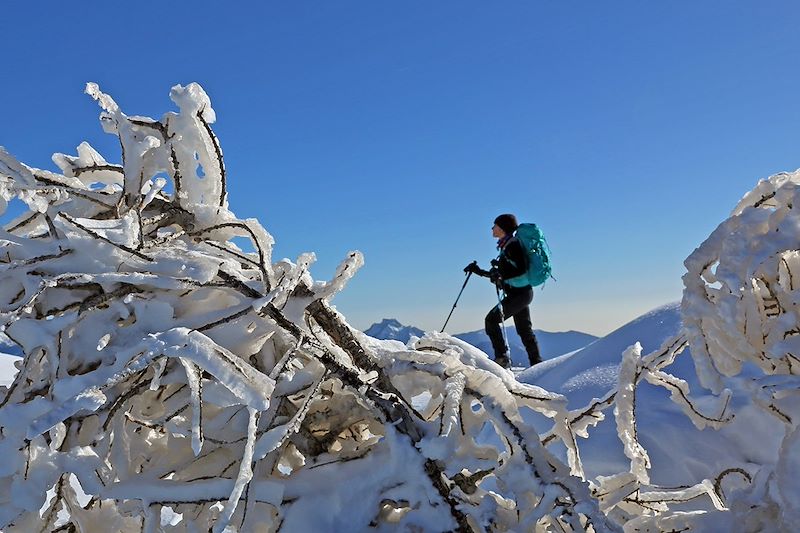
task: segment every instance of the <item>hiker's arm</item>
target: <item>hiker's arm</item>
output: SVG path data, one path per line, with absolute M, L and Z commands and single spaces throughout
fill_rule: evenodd
M 482 277 L 490 277 L 490 272 L 482 269 L 478 266 L 476 261 L 474 261 L 468 265 L 464 268 L 464 272 L 472 273 Z

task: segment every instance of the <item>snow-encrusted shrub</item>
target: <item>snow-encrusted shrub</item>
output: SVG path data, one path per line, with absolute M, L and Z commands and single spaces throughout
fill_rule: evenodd
M 475 348 L 446 334 L 430 333 L 408 345 L 377 341 L 354 330 L 329 303 L 364 262 L 360 252 L 351 252 L 328 283 L 311 279 L 313 254 L 272 262 L 272 236 L 255 220 L 240 220 L 228 209 L 226 172 L 220 145 L 211 128 L 216 118 L 206 93 L 196 84 L 173 88 L 171 95 L 179 110 L 157 119 L 127 116 L 93 83 L 86 90 L 103 107 L 102 126 L 120 139 L 122 164 L 111 164 L 84 142 L 75 156 L 54 155 L 61 174 L 28 167 L 0 148 L 0 215 L 13 198 L 25 202 L 29 210 L 0 230 L 0 327 L 25 354 L 13 384 L 0 392 L 0 527 L 5 531 L 426 531 L 719 531 L 724 523 L 746 531 L 793 528 L 800 518 L 796 372 L 800 365 L 800 261 L 799 174 L 781 174 L 762 182 L 686 262 L 682 333 L 649 355 L 635 344 L 622 355 L 617 388 L 580 409 L 568 410 L 566 398 L 518 381 Z M 758 468 L 734 464 L 711 479 L 675 489 L 651 484 L 649 458 L 637 435 L 636 394 L 642 380 L 666 388 L 698 428 L 720 428 L 732 419 L 726 377 L 738 374 L 746 364 L 762 373 L 752 389 L 753 400 L 786 425 L 786 436 L 774 462 Z M 585 481 L 580 449 L 611 407 L 630 469 Z M 665 370 L 690 345 L 701 380 L 717 397 L 693 400 L 687 384 Z M 553 428 L 540 437 L 530 420 L 549 417 Z M 234 241 L 247 238 L 253 251 L 241 250 Z M 563 445 L 565 463 L 553 455 Z
M 729 217 L 687 258 L 681 314 L 683 325 L 680 333 L 651 354 L 642 358 L 640 345 L 633 346 L 624 353 L 617 388 L 585 409 L 574 410 L 569 424 L 575 430 L 613 403 L 619 437 L 631 462 L 630 471 L 591 481 L 592 491 L 609 517 L 624 526 L 625 531 L 778 532 L 796 530 L 800 517 L 800 431 L 797 424 L 800 417 L 800 212 L 800 171 L 770 176 L 745 195 Z M 699 429 L 725 427 L 738 413 L 732 408 L 732 388 L 738 392 L 738 404 L 747 407 L 747 417 L 736 430 L 741 433 L 730 448 L 740 447 L 740 464 L 731 464 L 714 477 L 688 487 L 665 489 L 649 486 L 649 456 L 636 437 L 636 386 L 642 379 L 671 390 L 671 397 Z M 699 382 L 714 395 L 693 400 L 686 382 L 664 371 L 684 349 L 689 346 Z M 764 417 L 783 424 L 782 442 L 776 446 L 774 436 L 758 433 L 765 428 L 774 429 L 777 423 L 763 424 Z M 671 458 L 674 462 L 692 461 L 690 449 Z M 753 419 L 753 405 L 761 410 L 760 420 Z
M 769 416 L 784 423 L 785 435 L 772 463 L 739 472 L 749 481 L 747 488 L 731 494 L 728 504 L 739 531 L 794 531 L 800 521 L 800 432 L 797 425 L 800 420 L 800 260 L 800 170 L 792 173 L 780 173 L 762 181 L 742 199 L 733 212 L 686 261 L 685 287 L 682 305 L 684 326 L 699 377 L 704 386 L 719 394 L 725 388 L 727 379 L 746 371 L 755 376 L 750 384 L 751 398 Z M 757 439 L 764 440 L 764 436 L 753 435 Z
M 13 197 L 24 201 L 30 209 L 0 231 L 0 320 L 5 334 L 25 352 L 15 382 L 0 394 L 0 527 L 5 531 L 228 531 L 495 530 L 612 531 L 620 528 L 604 514 L 619 504 L 612 495 L 593 495 L 583 479 L 574 433 L 582 433 L 594 418 L 566 412 L 564 397 L 519 382 L 475 349 L 446 335 L 430 334 L 410 348 L 389 349 L 352 329 L 329 302 L 363 263 L 361 253 L 351 252 L 330 282 L 313 281 L 308 270 L 314 254 L 303 254 L 295 261 L 271 261 L 272 238 L 256 220 L 240 220 L 228 209 L 225 167 L 221 147 L 210 127 L 216 117 L 205 92 L 196 84 L 174 87 L 170 95 L 180 110 L 157 119 L 127 116 L 93 83 L 86 90 L 100 104 L 103 128 L 120 138 L 122 165 L 110 163 L 84 142 L 75 156 L 54 155 L 61 174 L 28 167 L 0 151 L 0 212 Z M 530 410 L 554 419 L 550 442 L 562 440 L 570 451 L 569 467 L 554 457 L 522 415 Z M 254 251 L 241 250 L 233 240 L 248 238 Z

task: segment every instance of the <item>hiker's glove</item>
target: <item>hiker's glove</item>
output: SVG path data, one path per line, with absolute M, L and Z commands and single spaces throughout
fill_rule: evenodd
M 464 272 L 467 273 L 480 274 L 481 270 L 476 261 L 473 261 L 473 262 L 469 264 L 464 268 Z
M 489 277 L 490 279 L 493 283 L 498 284 L 502 283 L 502 278 L 498 269 L 495 267 L 496 268 L 492 268 L 489 272 Z

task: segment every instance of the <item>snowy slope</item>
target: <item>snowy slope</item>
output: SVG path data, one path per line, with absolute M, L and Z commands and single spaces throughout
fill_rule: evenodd
M 543 359 L 548 359 L 583 348 L 598 338 L 578 331 L 556 332 L 550 332 L 539 330 L 535 330 Z M 407 326 L 394 319 L 384 319 L 380 322 L 374 324 L 364 332 L 374 338 L 382 340 L 396 340 L 407 343 L 412 336 L 419 337 L 424 336 L 424 331 L 413 326 Z M 515 329 L 512 324 L 506 330 L 510 346 L 513 365 L 519 367 L 528 367 L 527 354 Z M 465 341 L 492 356 L 493 351 L 488 337 L 482 329 L 453 335 L 455 337 Z
M 732 466 L 754 463 L 769 463 L 783 436 L 783 428 L 779 423 L 764 416 L 763 412 L 744 402 L 747 377 L 731 380 L 734 395 L 733 404 L 736 414 L 733 422 L 718 431 L 712 429 L 698 430 L 676 404 L 671 401 L 667 390 L 645 383 L 640 384 L 636 392 L 637 433 L 642 445 L 648 450 L 652 463 L 651 478 L 654 483 L 665 485 L 684 485 L 715 477 L 720 472 Z M 593 398 L 600 398 L 615 386 L 622 352 L 637 341 L 643 345 L 643 355 L 653 351 L 680 330 L 680 304 L 674 303 L 653 310 L 575 353 L 565 355 L 524 371 L 517 376 L 519 381 L 531 383 L 568 396 L 570 409 L 576 409 L 589 404 Z M 604 421 L 589 431 L 590 440 L 578 439 L 587 477 L 612 474 L 627 469 L 628 462 L 618 437 L 613 412 L 608 410 Z M 687 348 L 666 371 L 688 381 L 693 396 L 700 397 L 707 393 L 698 384 L 691 356 Z M 542 434 L 550 428 L 544 423 L 539 429 Z M 760 435 L 756 441 L 749 439 L 750 435 Z
M 586 403 L 594 397 L 600 397 L 616 385 L 617 372 L 623 351 L 637 341 L 642 344 L 644 354 L 659 348 L 664 341 L 677 333 L 680 328 L 680 304 L 676 302 L 655 309 L 573 353 L 526 370 L 517 378 L 521 381 L 534 383 L 546 389 L 569 396 L 571 407 L 577 407 Z M 688 351 L 685 351 L 672 368 L 681 367 L 685 374 L 691 374 L 691 359 Z
M 544 360 L 550 359 L 585 347 L 597 339 L 595 336 L 574 330 L 563 332 L 549 332 L 541 330 L 534 330 L 539 346 L 541 355 Z M 510 349 L 511 357 L 513 366 L 528 367 L 528 357 L 520 338 L 512 324 L 505 329 Z M 492 355 L 493 351 L 488 337 L 482 329 L 470 332 L 457 334 L 454 336 L 471 344 L 488 354 Z

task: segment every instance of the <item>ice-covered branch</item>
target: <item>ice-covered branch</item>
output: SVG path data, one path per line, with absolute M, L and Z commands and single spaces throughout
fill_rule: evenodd
M 566 397 L 519 381 L 472 346 L 445 334 L 430 333 L 409 346 L 378 342 L 354 330 L 330 303 L 365 262 L 360 252 L 348 253 L 329 282 L 312 279 L 313 253 L 273 262 L 273 238 L 256 219 L 239 220 L 228 207 L 228 175 L 209 97 L 198 84 L 174 87 L 170 96 L 179 109 L 157 119 L 128 115 L 94 83 L 86 91 L 100 104 L 103 129 L 119 138 L 123 160 L 111 163 L 84 142 L 75 155 L 53 155 L 61 174 L 26 166 L 0 148 L 0 214 L 14 197 L 29 207 L 0 231 L 0 327 L 25 354 L 19 372 L 0 400 L 0 529 L 88 531 L 292 530 L 559 531 L 681 530 L 700 526 L 717 512 L 741 518 L 747 532 L 767 523 L 794 524 L 800 517 L 796 496 L 800 469 L 793 455 L 800 442 L 800 323 L 799 174 L 780 174 L 762 182 L 686 261 L 682 332 L 646 356 L 637 344 L 622 353 L 617 388 L 577 409 L 567 409 Z M 640 440 L 637 395 L 644 381 L 665 389 L 698 428 L 718 429 L 730 422 L 740 400 L 727 384 L 744 369 L 762 372 L 750 382 L 750 404 L 787 427 L 774 463 L 723 466 L 721 474 L 668 489 L 650 483 L 650 456 Z M 587 480 L 581 450 L 611 407 L 627 462 L 622 472 Z M 669 368 L 688 345 L 700 380 L 716 396 L 702 398 Z M 551 429 L 541 438 L 528 416 L 548 419 Z M 249 239 L 253 252 L 239 248 L 236 238 Z M 566 462 L 556 455 L 561 444 Z
M 0 451 L 8 458 L 0 470 L 0 529 L 21 532 L 44 520 L 44 529 L 80 531 L 295 530 L 389 530 L 462 531 L 543 529 L 613 531 L 618 527 L 603 515 L 585 482 L 546 450 L 522 414 L 523 407 L 560 421 L 567 418 L 565 398 L 534 386 L 520 384 L 484 356 L 448 336 L 430 336 L 415 349 L 385 350 L 351 328 L 330 303 L 364 263 L 360 252 L 349 253 L 329 282 L 314 282 L 309 271 L 316 256 L 304 253 L 295 261 L 272 261 L 273 238 L 256 219 L 240 220 L 227 208 L 228 180 L 221 144 L 210 126 L 217 120 L 207 94 L 196 84 L 174 87 L 170 95 L 179 108 L 157 119 L 127 115 L 95 83 L 86 90 L 100 104 L 103 129 L 119 138 L 123 160 L 111 163 L 84 142 L 73 156 L 58 154 L 52 157 L 62 174 L 27 167 L 5 151 L 0 152 L 0 196 L 5 202 L 17 197 L 30 207 L 0 233 L 0 326 L 25 353 L 21 370 L 0 403 Z M 250 241 L 253 252 L 242 250 L 233 241 L 241 236 Z M 181 520 L 165 523 L 162 513 L 169 511 Z M 78 504 L 77 493 L 86 493 L 89 503 Z

